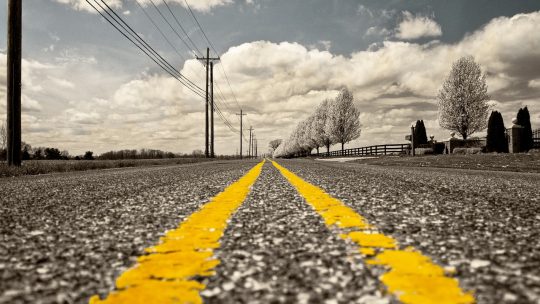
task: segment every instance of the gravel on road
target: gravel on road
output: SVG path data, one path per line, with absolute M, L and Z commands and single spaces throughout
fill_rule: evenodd
M 228 161 L 165 167 L 93 171 L 0 179 L 0 303 L 86 303 L 92 295 L 106 296 L 114 287 L 114 280 L 135 263 L 145 248 L 155 245 L 163 235 L 252 168 L 259 161 Z M 370 166 L 354 163 L 330 163 L 307 160 L 277 160 L 280 164 L 308 182 L 321 188 L 360 214 L 381 232 L 395 239 L 403 246 L 412 245 L 457 278 L 463 290 L 473 291 L 478 303 L 540 303 L 540 213 L 540 173 L 525 173 L 470 171 L 457 169 L 388 167 Z M 232 217 L 218 248 L 214 251 L 221 264 L 217 266 L 215 276 L 195 278 L 208 286 L 200 293 L 207 303 L 396 303 L 396 299 L 388 295 L 380 279 L 380 268 L 367 266 L 355 245 L 340 238 L 338 232 L 328 228 L 322 219 L 273 166 L 268 161 L 246 200 Z
M 335 233 L 327 229 L 322 219 L 299 195 L 270 162 L 267 162 L 259 179 L 254 186 L 248 198 L 233 217 L 217 251 L 217 257 L 222 262 L 216 269 L 216 276 L 210 277 L 206 290 L 201 293 L 207 303 L 389 303 L 390 298 L 382 296 L 377 278 L 367 273 L 356 248 L 345 242 Z
M 386 234 L 395 238 L 402 244 L 413 246 L 447 269 L 453 271 L 464 289 L 473 291 L 479 303 L 540 303 L 540 241 L 540 185 L 540 175 L 533 173 L 518 173 L 419 168 L 381 167 L 349 163 L 325 163 L 308 160 L 282 160 L 278 162 L 308 181 L 322 188 L 351 207 Z
M 0 179 L 0 303 L 86 303 L 91 295 L 98 294 L 104 297 L 114 286 L 114 280 L 126 269 L 132 266 L 145 247 L 152 245 L 168 230 L 174 228 L 201 205 L 247 172 L 257 162 L 251 161 L 240 162 L 228 161 L 164 167 L 125 169 L 56 174 Z

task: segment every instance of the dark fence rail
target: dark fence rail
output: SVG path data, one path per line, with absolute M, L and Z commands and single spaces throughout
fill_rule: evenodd
M 387 144 L 385 145 L 376 145 L 356 148 L 340 150 L 333 151 L 327 152 L 323 152 L 312 154 L 312 156 L 322 157 L 343 156 L 364 156 L 396 154 L 402 154 L 410 152 L 410 144 Z
M 532 131 L 533 137 L 533 148 L 540 148 L 540 129 L 536 129 Z

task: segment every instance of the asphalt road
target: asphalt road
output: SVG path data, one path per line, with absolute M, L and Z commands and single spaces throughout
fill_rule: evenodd
M 157 244 L 165 232 L 175 228 L 212 198 L 248 172 L 257 161 L 228 161 L 175 166 L 95 171 L 0 179 L 0 303 L 87 303 L 92 294 L 105 298 L 114 287 L 116 278 L 136 263 L 138 257 L 145 254 L 144 249 Z M 477 303 L 540 303 L 540 174 L 532 174 L 439 169 L 365 166 L 361 164 L 317 162 L 309 160 L 278 160 L 280 164 L 308 182 L 321 188 L 361 215 L 382 233 L 395 239 L 402 247 L 411 246 L 432 260 L 458 281 L 464 291 L 473 293 Z M 212 276 L 198 276 L 193 279 L 207 285 L 200 293 L 206 303 L 392 303 L 399 302 L 380 279 L 385 269 L 368 264 L 356 245 L 341 238 L 338 231 L 327 226 L 324 221 L 270 162 L 266 162 L 250 193 L 229 221 L 219 247 L 212 250 L 219 262 Z

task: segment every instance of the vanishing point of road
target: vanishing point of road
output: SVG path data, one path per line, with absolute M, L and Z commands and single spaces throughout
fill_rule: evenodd
M 0 303 L 371 303 L 540 303 L 540 174 L 424 168 L 382 167 L 351 163 L 331 163 L 308 160 L 246 161 L 217 161 L 185 165 L 91 171 L 0 179 Z

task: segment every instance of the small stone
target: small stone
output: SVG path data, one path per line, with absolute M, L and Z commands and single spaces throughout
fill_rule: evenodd
M 229 291 L 234 289 L 235 288 L 235 284 L 232 282 L 227 282 L 223 284 L 222 287 L 224 291 Z
M 490 265 L 490 261 L 484 260 L 483 260 L 476 259 L 471 261 L 470 266 L 474 269 L 486 267 Z
M 503 297 L 503 301 L 506 302 L 513 302 L 517 301 L 518 297 L 514 294 L 510 293 L 505 293 Z
M 46 232 L 39 230 L 36 230 L 29 232 L 29 235 L 32 236 L 37 236 L 42 235 Z

